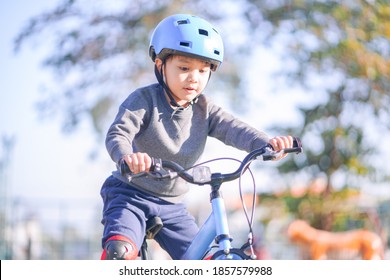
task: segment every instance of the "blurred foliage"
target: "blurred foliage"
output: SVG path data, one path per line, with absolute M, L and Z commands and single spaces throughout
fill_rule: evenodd
M 276 206 L 279 209 L 284 209 L 285 216 L 291 216 L 295 219 L 301 219 L 307 221 L 315 228 L 334 232 L 352 230 L 352 229 L 365 228 L 370 230 L 379 231 L 375 222 L 376 215 L 373 216 L 371 212 L 376 210 L 356 206 L 361 194 L 357 189 L 344 189 L 335 191 L 328 196 L 324 197 L 319 193 L 308 191 L 298 196 L 289 191 L 277 194 L 261 194 L 259 198 L 261 206 L 266 205 L 267 208 Z M 271 215 L 266 218 L 270 220 L 276 218 Z M 266 219 L 264 222 L 267 223 Z
M 341 175 L 345 178 L 342 186 L 357 187 L 362 183 L 361 179 L 367 178 L 374 182 L 388 180 L 386 174 L 381 172 L 382 164 L 375 164 L 375 152 L 379 151 L 377 142 L 371 134 L 379 131 L 378 139 L 384 130 L 388 131 L 390 114 L 389 108 L 390 75 L 390 3 L 386 1 L 365 0 L 347 1 L 335 0 L 331 1 L 288 0 L 284 1 L 250 1 L 254 7 L 248 11 L 247 16 L 253 23 L 253 27 L 265 21 L 270 23 L 268 37 L 272 43 L 275 39 L 284 44 L 283 55 L 286 65 L 281 74 L 292 84 L 297 83 L 309 92 L 318 96 L 317 105 L 302 105 L 300 109 L 303 116 L 303 123 L 299 127 L 287 129 L 285 133 L 301 136 L 305 147 L 305 159 L 301 160 L 293 158 L 279 168 L 281 172 L 288 172 L 299 169 L 311 175 L 311 180 L 322 176 L 327 179 L 327 194 L 333 190 L 335 177 Z
M 262 63 L 251 60 L 253 54 L 261 47 L 271 47 L 280 57 L 284 67 L 275 75 L 275 89 L 280 85 L 300 86 L 316 102 L 299 106 L 303 122 L 297 126 L 277 131 L 302 136 L 305 153 L 298 157 L 290 157 L 278 168 L 282 172 L 292 172 L 298 175 L 309 174 L 309 180 L 321 177 L 327 178 L 327 194 L 334 189 L 333 183 L 336 176 L 344 176 L 343 186 L 359 186 L 361 177 L 379 181 L 388 180 L 387 176 L 373 160 L 379 144 L 371 140 L 371 128 L 381 131 L 390 129 L 390 103 L 390 5 L 389 1 L 369 0 L 266 0 L 221 0 L 209 1 L 163 0 L 103 1 L 62 0 L 54 9 L 31 18 L 15 39 L 15 50 L 34 38 L 53 48 L 43 63 L 56 75 L 56 81 L 40 104 L 39 110 L 50 116 L 60 111 L 65 130 L 71 131 L 80 124 L 81 120 L 89 119 L 98 135 L 102 136 L 118 105 L 135 87 L 155 81 L 152 64 L 147 53 L 149 38 L 152 30 L 161 19 L 173 13 L 190 13 L 197 14 L 211 21 L 221 32 L 224 39 L 226 50 L 225 62 L 210 85 L 212 89 L 223 92 L 234 108 L 243 109 L 239 105 L 245 104 L 245 74 L 246 63 Z

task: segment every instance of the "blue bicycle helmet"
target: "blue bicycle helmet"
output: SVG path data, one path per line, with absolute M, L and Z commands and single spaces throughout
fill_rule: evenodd
M 209 23 L 205 20 L 196 16 L 185 14 L 176 14 L 166 18 L 159 23 L 152 34 L 149 50 L 149 54 L 154 62 L 157 57 L 163 60 L 170 54 L 176 54 L 194 57 L 210 62 L 212 71 L 214 71 L 219 67 L 223 60 L 224 51 L 222 38 L 216 29 Z

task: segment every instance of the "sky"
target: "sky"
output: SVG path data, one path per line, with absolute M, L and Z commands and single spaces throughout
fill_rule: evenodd
M 41 41 L 37 46 L 27 43 L 17 55 L 13 51 L 13 40 L 29 18 L 57 5 L 58 1 L 45 0 L 33 1 L 22 0 L 10 1 L 0 0 L 0 17 L 1 27 L 0 62 L 2 66 L 0 70 L 0 137 L 6 136 L 11 137 L 15 140 L 6 172 L 7 197 L 18 198 L 17 203 L 31 203 L 30 208 L 45 205 L 50 209 L 57 211 L 60 206 L 69 203 L 77 204 L 76 209 L 94 209 L 101 206 L 99 192 L 101 185 L 114 167 L 107 154 L 92 162 L 87 155 L 96 144 L 95 139 L 87 125 L 82 126 L 75 134 L 65 134 L 61 132 L 61 124 L 59 118 L 41 119 L 35 106 L 36 102 L 41 98 L 40 88 L 46 81 L 50 81 L 51 77 L 49 70 L 42 68 L 40 64 L 45 56 L 45 44 Z M 250 81 L 249 87 L 257 90 L 251 92 L 253 99 L 247 106 L 257 106 L 262 113 L 262 118 L 247 116 L 243 119 L 259 128 L 271 122 L 280 123 L 300 120 L 290 100 L 300 101 L 307 100 L 307 97 L 291 89 L 288 98 L 273 94 L 269 106 L 265 103 L 256 101 L 270 96 L 264 96 L 271 90 L 271 85 L 267 88 L 265 69 L 252 69 L 258 76 Z M 208 158 L 223 156 L 228 151 L 232 157 L 240 157 L 244 154 L 218 145 L 213 146 L 217 147 L 208 151 Z M 261 65 L 267 65 L 267 71 L 272 71 L 271 67 L 277 67 L 271 54 L 262 52 L 257 59 L 262 60 Z M 71 209 L 68 209 L 69 220 L 75 216 Z M 97 144 L 105 152 L 104 143 Z M 5 154 L 0 146 L 0 158 Z M 211 145 L 216 144 L 211 140 Z

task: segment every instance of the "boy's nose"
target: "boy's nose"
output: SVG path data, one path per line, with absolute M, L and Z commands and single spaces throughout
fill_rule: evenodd
M 196 82 L 197 81 L 198 73 L 195 71 L 191 71 L 193 72 L 189 73 L 188 77 L 188 81 L 192 82 Z

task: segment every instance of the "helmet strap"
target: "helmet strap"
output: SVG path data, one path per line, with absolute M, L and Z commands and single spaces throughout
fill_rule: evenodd
M 163 68 L 164 68 L 166 60 L 166 58 L 165 58 L 162 63 L 161 70 L 158 69 L 157 65 L 155 65 L 154 69 L 155 75 L 159 84 L 161 85 L 168 96 L 170 103 L 171 106 L 174 107 L 174 112 L 173 114 L 177 112 L 178 111 L 183 111 L 187 109 L 198 101 L 198 98 L 200 94 L 188 102 L 188 106 L 186 107 L 183 106 L 178 104 L 176 100 L 174 99 L 174 95 L 164 80 Z M 209 81 L 211 76 L 211 72 L 210 71 L 209 79 Z
M 165 61 L 164 61 L 160 71 L 158 69 L 156 64 L 154 69 L 155 75 L 159 83 L 163 88 L 166 93 L 167 94 L 170 101 L 170 105 L 177 108 L 184 107 L 178 104 L 175 99 L 174 100 L 173 94 L 165 82 L 163 76 L 163 67 L 165 63 Z

